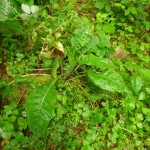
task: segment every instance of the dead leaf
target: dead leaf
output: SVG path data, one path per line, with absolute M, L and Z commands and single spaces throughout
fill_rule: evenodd
M 116 53 L 113 55 L 111 53 L 109 59 L 112 59 L 112 57 L 115 56 L 119 59 L 121 60 L 128 57 L 127 56 L 126 54 L 121 48 L 117 47 L 115 49 Z

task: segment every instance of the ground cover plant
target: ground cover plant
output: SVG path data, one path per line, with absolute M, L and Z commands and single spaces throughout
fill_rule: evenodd
M 61 0 L 43 1 L 39 0 L 35 1 L 31 0 L 6 0 L 0 2 L 0 62 L 1 66 L 0 87 L 0 133 L 1 149 L 7 150 L 28 149 L 43 149 L 90 150 L 110 149 L 119 150 L 131 150 L 136 149 L 141 150 L 150 149 L 150 91 L 149 78 L 150 70 L 149 66 L 150 36 L 150 0 L 120 0 L 116 1 L 108 0 Z

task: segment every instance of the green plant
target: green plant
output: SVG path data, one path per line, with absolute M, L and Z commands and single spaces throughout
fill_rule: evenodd
M 7 140 L 5 141 L 4 139 L 2 142 L 3 144 L 1 145 L 2 147 L 5 142 L 9 141 L 9 145 L 7 145 L 3 148 L 6 149 L 16 149 L 21 146 L 21 142 L 25 139 L 24 138 L 23 130 L 26 130 L 27 126 L 26 115 L 25 111 L 21 110 L 23 108 L 19 108 L 15 102 L 13 102 L 9 105 L 5 105 L 4 107 L 4 111 L 3 109 L 0 116 L 0 134 L 2 138 Z

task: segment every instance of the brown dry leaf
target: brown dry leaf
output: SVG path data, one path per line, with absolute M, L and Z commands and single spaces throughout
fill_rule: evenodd
M 115 56 L 119 59 L 121 60 L 127 57 L 126 53 L 124 52 L 123 51 L 121 48 L 117 47 L 115 49 L 116 53 L 113 55 L 111 54 L 109 58 L 110 59 L 112 59 L 113 56 Z
M 73 86 L 73 83 L 70 83 L 69 89 L 70 88 L 74 87 Z

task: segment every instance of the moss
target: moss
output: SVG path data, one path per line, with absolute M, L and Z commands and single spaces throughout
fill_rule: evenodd
M 21 101 L 26 101 L 26 100 L 33 89 L 33 88 L 29 83 L 23 84 L 12 83 L 11 86 L 11 88 L 9 94 L 6 96 L 4 101 L 17 102 L 20 100 L 21 97 Z M 45 75 L 43 76 L 39 76 L 35 77 L 35 81 L 37 85 L 38 86 L 42 85 L 42 84 L 50 82 L 52 79 L 50 75 Z M 7 75 L 3 75 L 3 80 L 7 83 L 9 83 L 13 80 L 11 78 L 11 81 L 10 80 Z M 25 93 L 24 91 L 25 88 Z

